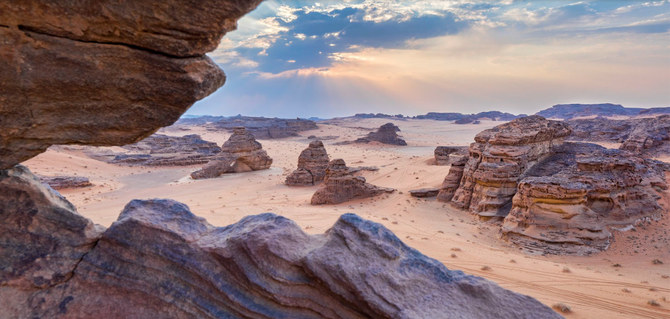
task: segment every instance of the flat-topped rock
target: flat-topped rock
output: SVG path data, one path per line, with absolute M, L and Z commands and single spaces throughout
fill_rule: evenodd
M 255 140 L 254 136 L 243 127 L 240 127 L 235 129 L 229 139 L 223 145 L 220 152 L 208 163 L 200 170 L 191 173 L 192 179 L 214 178 L 226 173 L 237 173 L 268 169 L 272 165 L 272 160 L 262 148 L 261 144 Z
M 443 181 L 437 196 L 437 200 L 443 202 L 450 202 L 459 186 L 460 186 L 465 166 L 469 159 L 468 155 L 460 155 L 462 156 L 454 157 L 451 161 L 451 166 L 447 175 Z
M 298 168 L 286 178 L 285 185 L 297 186 L 313 185 L 324 180 L 326 173 L 326 168 L 328 167 L 329 159 L 327 152 L 321 140 L 316 140 L 311 142 L 307 148 L 300 153 L 298 160 Z
M 353 176 L 343 159 L 335 159 L 330 162 L 327 167 L 324 182 L 318 190 L 312 195 L 311 202 L 312 205 L 328 204 L 336 204 L 355 199 L 366 198 L 376 196 L 385 193 L 391 193 L 396 189 L 380 187 L 367 183 L 365 178 L 361 176 Z
M 376 132 L 371 132 L 365 137 L 355 140 L 355 143 L 368 143 L 374 141 L 385 144 L 397 145 L 404 146 L 408 144 L 401 138 L 397 134 L 400 130 L 397 126 L 391 123 L 386 123 L 379 128 Z
M 89 179 L 90 178 L 79 176 L 38 176 L 41 182 L 48 185 L 52 188 L 56 190 L 74 188 L 79 188 L 92 186 L 92 184 Z
M 180 119 L 176 124 L 187 126 L 191 125 L 202 126 L 211 131 L 232 131 L 237 127 L 245 127 L 257 139 L 275 139 L 298 136 L 300 132 L 304 131 L 317 129 L 318 127 L 315 121 L 299 118 L 291 119 L 239 116 L 223 117 L 208 116 Z M 326 136 L 324 139 L 330 138 Z
M 511 201 L 516 191 L 518 181 L 527 170 L 540 160 L 552 153 L 552 149 L 562 144 L 564 140 L 571 132 L 567 124 L 557 121 L 547 120 L 539 116 L 531 116 L 520 118 L 481 132 L 475 136 L 475 143 L 470 145 L 468 162 L 465 164 L 459 186 L 455 191 L 451 201 L 456 207 L 467 210 L 483 216 L 506 215 L 511 205 Z

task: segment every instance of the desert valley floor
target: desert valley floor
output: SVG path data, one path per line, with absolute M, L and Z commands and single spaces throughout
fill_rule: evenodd
M 86 156 L 80 147 L 57 146 L 25 163 L 34 173 L 44 175 L 78 175 L 90 178 L 93 187 L 61 190 L 62 194 L 75 205 L 81 214 L 106 227 L 116 220 L 124 205 L 133 199 L 170 198 L 186 203 L 194 213 L 205 218 L 213 225 L 223 226 L 236 222 L 246 215 L 271 212 L 291 218 L 309 233 L 323 233 L 344 213 L 351 212 L 384 225 L 410 246 L 443 263 L 450 269 L 457 269 L 495 281 L 505 288 L 531 296 L 550 306 L 559 303 L 567 304 L 573 311 L 564 315 L 569 318 L 670 318 L 670 214 L 666 213 L 661 220 L 643 223 L 629 231 L 615 232 L 613 243 L 607 251 L 589 256 L 563 256 L 530 254 L 499 238 L 499 222 L 481 220 L 476 216 L 435 200 L 410 197 L 409 190 L 440 186 L 450 167 L 433 165 L 433 151 L 437 145 L 469 145 L 477 133 L 501 123 L 492 121 L 460 125 L 442 121 L 424 120 L 348 119 L 319 124 L 319 129 L 301 132 L 300 136 L 281 139 L 259 140 L 273 161 L 271 169 L 237 174 L 227 174 L 213 179 L 193 180 L 188 175 L 202 166 L 162 167 L 123 166 L 105 163 Z M 308 145 L 310 135 L 338 137 L 323 141 L 331 159 L 343 158 L 349 166 L 377 166 L 379 171 L 365 171 L 360 174 L 374 185 L 396 188 L 398 192 L 336 205 L 311 206 L 310 198 L 318 186 L 290 187 L 284 185 L 285 177 L 295 169 L 299 153 Z M 389 121 L 399 126 L 408 146 L 394 146 L 379 144 L 333 145 L 337 142 L 353 140 Z M 221 145 L 231 134 L 226 131 L 210 131 L 193 126 L 188 128 L 168 127 L 158 132 L 169 135 L 199 134 L 204 139 Z M 670 206 L 667 190 L 661 204 L 666 208 Z M 658 301 L 659 306 L 649 305 L 650 300 Z

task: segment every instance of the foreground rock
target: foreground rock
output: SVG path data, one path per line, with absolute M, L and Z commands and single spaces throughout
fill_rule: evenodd
M 239 173 L 267 169 L 272 165 L 272 160 L 262 148 L 261 144 L 255 140 L 254 136 L 244 128 L 240 127 L 235 129 L 232 135 L 223 145 L 219 154 L 201 169 L 192 173 L 191 177 L 195 179 L 214 178 L 226 173 Z
M 194 134 L 182 136 L 171 136 L 159 134 L 154 134 L 136 143 L 122 146 L 123 152 L 119 152 L 116 147 L 112 152 L 106 148 L 90 147 L 85 149 L 85 153 L 93 158 L 116 164 L 151 166 L 186 166 L 206 163 L 213 159 L 217 154 L 221 152 L 221 148 L 213 142 L 203 140 L 199 135 Z
M 80 188 L 84 187 L 93 186 L 88 177 L 72 176 L 40 176 L 39 178 L 41 182 L 48 185 L 52 188 L 56 190 L 72 188 Z
M 246 217 L 237 223 L 226 227 L 215 227 L 191 213 L 186 205 L 170 200 L 132 201 L 126 206 L 116 222 L 102 233 L 88 220 L 76 214 L 71 205 L 44 187 L 22 167 L 1 172 L 0 182 L 1 194 L 10 198 L 1 202 L 0 236 L 5 244 L 0 252 L 0 307 L 5 317 L 20 318 L 36 317 L 53 318 L 146 318 L 158 315 L 174 318 L 439 318 L 463 317 L 480 318 L 561 318 L 557 314 L 534 299 L 508 291 L 487 280 L 455 271 L 405 245 L 382 225 L 364 220 L 353 214 L 344 214 L 327 233 L 322 235 L 307 235 L 292 221 L 270 213 Z M 19 202 L 13 192 L 25 192 Z
M 214 49 L 225 32 L 234 29 L 236 20 L 254 8 L 261 1 L 200 1 L 197 6 L 180 6 L 171 2 L 135 1 L 126 5 L 107 0 L 91 3 L 28 0 L 24 1 L 4 1 L 0 3 L 0 76 L 3 89 L 1 98 L 0 169 L 9 168 L 40 153 L 55 144 L 118 145 L 135 142 L 176 121 L 182 113 L 196 101 L 212 93 L 224 83 L 225 75 L 204 53 Z
M 396 134 L 401 130 L 397 126 L 391 123 L 386 123 L 379 128 L 376 132 L 371 132 L 365 137 L 355 140 L 356 143 L 368 143 L 374 141 L 385 144 L 405 146 L 408 144 Z
M 320 140 L 310 142 L 309 147 L 302 151 L 298 159 L 298 168 L 287 177 L 285 183 L 291 186 L 298 186 L 313 185 L 321 181 L 325 178 L 327 166 L 328 168 L 329 158 L 327 152 L 323 144 Z
M 396 189 L 380 187 L 367 183 L 365 178 L 361 176 L 353 176 L 343 159 L 335 159 L 330 162 L 327 167 L 324 182 L 321 187 L 312 195 L 311 202 L 312 205 L 328 204 L 337 204 L 351 200 L 371 197 L 385 193 L 391 193 Z
M 455 146 L 437 146 L 434 151 L 435 165 L 443 166 L 444 165 L 450 165 L 453 161 L 466 155 L 467 155 L 468 151 L 467 147 Z
M 661 164 L 651 160 L 646 160 L 629 153 L 617 150 L 609 150 L 593 144 L 575 143 L 567 143 L 551 156 L 529 171 L 527 177 L 520 181 L 511 212 L 504 220 L 502 231 L 506 237 L 531 249 L 544 252 L 588 254 L 606 249 L 610 243 L 611 236 L 610 227 L 618 227 L 623 228 L 645 218 L 658 219 L 664 211 L 657 201 L 660 197 L 660 193 L 667 188 Z
M 219 131 L 223 130 L 232 131 L 237 127 L 245 127 L 257 139 L 274 139 L 298 136 L 300 132 L 319 128 L 314 121 L 299 118 L 295 119 L 266 118 L 262 117 L 251 117 L 238 115 L 231 117 L 214 117 L 210 116 L 182 119 L 176 124 L 185 125 L 201 125 L 211 131 Z
M 518 181 L 526 171 L 536 163 L 552 153 L 553 148 L 561 145 L 565 139 L 571 132 L 567 124 L 562 122 L 547 120 L 538 116 L 529 116 L 512 121 L 481 132 L 475 138 L 475 142 L 469 148 L 470 156 L 464 168 L 463 175 L 458 188 L 453 195 L 452 202 L 457 207 L 485 216 L 506 215 L 511 205 L 511 201 L 516 191 Z

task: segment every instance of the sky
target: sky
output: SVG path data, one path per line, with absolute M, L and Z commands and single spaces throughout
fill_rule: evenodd
M 227 83 L 212 95 L 196 103 L 187 113 L 191 115 L 244 115 L 295 118 L 348 116 L 357 113 L 378 113 L 414 115 L 430 112 L 449 112 L 472 113 L 492 110 L 531 114 L 555 104 L 574 103 L 615 103 L 630 107 L 670 107 L 670 0 L 654 1 L 480 1 L 464 0 L 424 1 L 292 1 L 266 0 L 256 9 L 238 21 L 238 29 L 225 35 L 217 49 L 208 54 L 227 74 Z

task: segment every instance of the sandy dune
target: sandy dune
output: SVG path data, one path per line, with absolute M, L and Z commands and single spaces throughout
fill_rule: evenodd
M 442 262 L 449 268 L 488 278 L 509 289 L 533 296 L 548 305 L 563 303 L 571 307 L 573 313 L 565 314 L 569 318 L 670 318 L 670 218 L 667 213 L 664 218 L 638 227 L 633 231 L 617 232 L 613 246 L 606 252 L 589 257 L 528 255 L 512 245 L 499 239 L 498 226 L 493 222 L 479 220 L 469 213 L 456 210 L 433 199 L 416 199 L 409 196 L 409 189 L 439 186 L 450 167 L 429 165 L 436 145 L 468 145 L 479 131 L 501 123 L 484 121 L 480 124 L 458 125 L 428 120 L 404 120 L 366 119 L 362 120 L 340 120 L 293 138 L 260 141 L 274 161 L 271 169 L 241 174 L 230 174 L 214 179 L 193 181 L 187 175 L 200 167 L 125 167 L 108 164 L 88 158 L 78 147 L 56 147 L 25 163 L 33 172 L 45 175 L 72 174 L 89 177 L 95 186 L 83 189 L 62 190 L 63 194 L 78 207 L 78 212 L 107 227 L 116 219 L 123 206 L 132 199 L 171 198 L 186 203 L 194 213 L 206 218 L 212 224 L 222 226 L 236 222 L 245 215 L 272 212 L 291 218 L 309 233 L 321 233 L 327 230 L 342 213 L 351 212 L 383 224 L 397 234 L 405 243 Z M 313 206 L 308 203 L 316 187 L 288 187 L 283 184 L 284 178 L 296 167 L 298 154 L 308 145 L 308 135 L 340 137 L 324 141 L 331 159 L 343 158 L 349 166 L 378 166 L 380 171 L 362 173 L 371 184 L 399 189 L 393 194 L 336 205 Z M 364 145 L 333 145 L 334 142 L 356 139 L 386 122 L 392 122 L 400 127 L 408 146 Z M 226 132 L 209 132 L 202 129 L 183 130 L 168 128 L 161 130 L 163 134 L 181 135 L 197 133 L 207 140 L 223 143 L 230 135 Z M 648 305 L 649 300 L 656 300 L 661 306 Z M 660 259 L 664 264 L 652 264 L 653 259 Z

